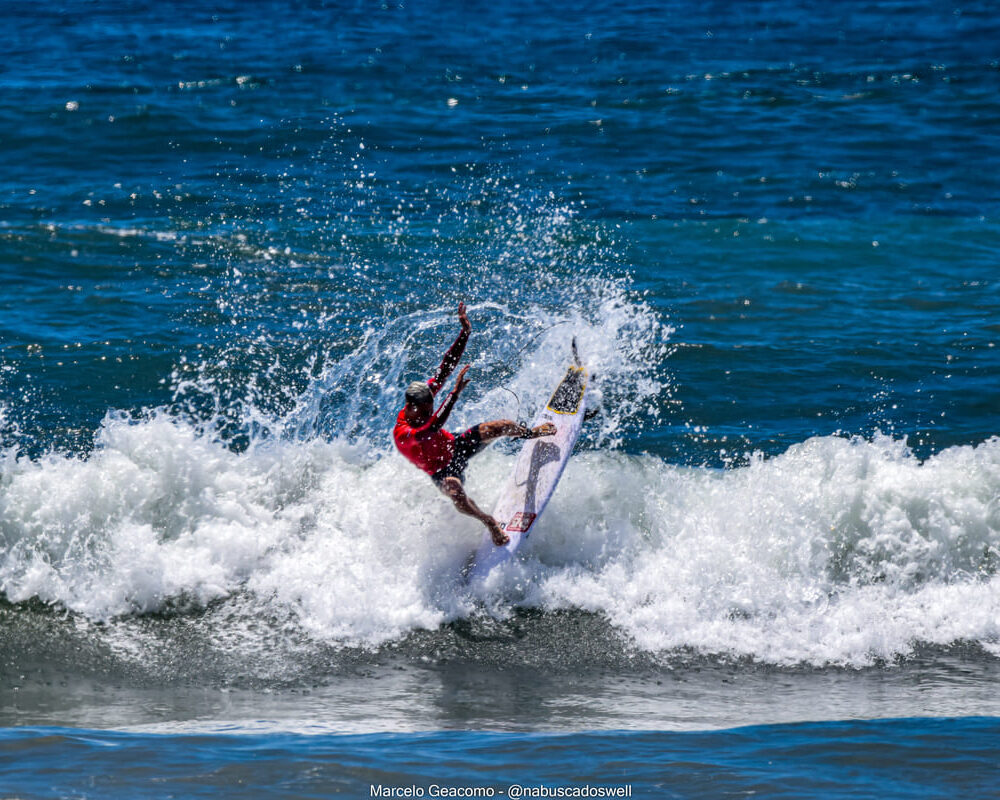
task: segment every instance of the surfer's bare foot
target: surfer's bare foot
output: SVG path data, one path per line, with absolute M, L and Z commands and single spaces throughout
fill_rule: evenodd
M 503 530 L 499 523 L 494 518 L 489 518 L 489 521 L 484 520 L 485 525 L 486 524 L 490 531 L 493 542 L 496 546 L 502 546 L 510 542 L 509 537 Z
M 556 427 L 552 422 L 547 422 L 531 430 L 529 434 L 526 438 L 532 439 L 554 435 L 557 431 Z

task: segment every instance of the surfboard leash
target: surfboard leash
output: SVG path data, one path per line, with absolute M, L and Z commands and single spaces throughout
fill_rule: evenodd
M 499 362 L 507 371 L 509 375 L 514 374 L 515 370 L 511 367 L 511 363 L 527 350 L 541 335 L 561 325 L 569 324 L 570 320 L 564 320 L 552 324 L 539 331 L 530 338 L 514 355 L 504 362 Z M 519 395 L 513 390 L 503 383 L 499 383 L 499 387 L 513 395 L 517 403 L 517 410 L 515 416 L 519 418 L 520 414 L 521 401 Z M 574 358 L 579 362 L 578 356 L 576 354 L 575 336 L 573 342 L 573 348 Z

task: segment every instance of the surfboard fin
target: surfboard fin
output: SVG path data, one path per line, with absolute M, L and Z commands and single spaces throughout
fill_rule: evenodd
M 574 360 L 575 366 L 579 367 L 583 366 L 579 355 L 575 335 L 572 340 L 571 347 Z

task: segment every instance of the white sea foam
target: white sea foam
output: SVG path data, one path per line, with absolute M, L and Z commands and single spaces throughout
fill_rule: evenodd
M 528 598 L 544 607 L 574 607 L 603 612 L 644 650 L 658 651 L 685 648 L 757 659 L 769 663 L 838 663 L 858 665 L 909 653 L 916 642 L 946 644 L 961 640 L 995 643 L 1000 635 L 1000 578 L 995 573 L 1000 544 L 1000 439 L 993 438 L 977 447 L 953 447 L 920 464 L 900 441 L 883 438 L 871 442 L 825 436 L 794 446 L 781 456 L 729 471 L 679 469 L 650 458 L 625 460 L 616 470 L 579 458 L 576 471 L 593 470 L 597 475 L 565 476 L 569 487 L 559 504 L 570 510 L 588 502 L 587 483 L 604 476 L 606 503 L 619 517 L 606 525 L 602 508 L 581 520 L 584 534 L 573 558 L 551 551 L 556 541 L 575 537 L 569 513 L 548 521 L 558 532 L 538 536 L 532 555 L 564 562 L 541 570 Z M 612 537 L 611 547 L 601 547 L 605 524 Z
M 430 374 L 456 330 L 453 308 L 423 309 L 371 329 L 346 357 L 330 358 L 291 410 L 276 418 L 246 403 L 249 448 L 239 453 L 178 412 L 156 411 L 137 419 L 109 413 L 88 456 L 24 458 L 8 447 L 0 464 L 0 588 L 10 602 L 39 598 L 97 621 L 232 598 L 232 613 L 285 621 L 308 640 L 347 646 L 376 646 L 472 614 L 508 615 L 513 606 L 587 610 L 605 615 L 638 649 L 651 652 L 695 651 L 768 662 L 860 665 L 907 654 L 918 643 L 978 642 L 994 653 L 1000 644 L 1000 439 L 946 450 L 921 463 L 899 439 L 813 438 L 771 458 L 728 470 L 677 467 L 653 455 L 627 455 L 614 449 L 622 434 L 664 401 L 663 370 L 644 367 L 666 356 L 670 329 L 616 282 L 590 276 L 585 301 L 554 310 L 540 305 L 479 304 L 469 309 L 480 336 L 470 350 L 475 380 L 449 422 L 454 429 L 494 416 L 531 417 L 567 360 L 574 334 L 593 371 L 605 376 L 611 411 L 594 420 L 521 558 L 470 588 L 460 580 L 461 567 L 483 534 L 478 522 L 459 516 L 428 480 L 393 451 L 388 435 L 407 380 Z M 489 509 L 514 460 L 512 446 L 498 443 L 476 459 L 467 475 L 470 494 Z M 221 393 L 205 376 L 176 383 L 179 397 L 195 390 L 220 403 Z M 254 627 L 248 620 L 240 646 L 253 647 Z
M 1000 638 L 1000 578 L 994 573 L 1000 551 L 1000 439 L 948 449 L 920 464 L 897 439 L 813 438 L 774 458 L 726 471 L 675 467 L 653 456 L 630 456 L 594 450 L 577 455 L 521 559 L 471 593 L 458 578 L 462 563 L 482 534 L 476 522 L 458 516 L 425 478 L 393 453 L 373 454 L 335 441 L 279 441 L 238 455 L 162 414 L 138 422 L 111 415 L 100 429 L 100 447 L 88 458 L 7 459 L 0 486 L 3 547 L 0 582 L 9 601 L 41 598 L 97 620 L 185 603 L 197 605 L 243 590 L 317 640 L 348 645 L 375 645 L 463 616 L 517 604 L 550 610 L 572 608 L 603 613 L 644 651 L 685 649 L 776 662 L 864 664 L 905 654 L 918 642 L 977 641 L 994 651 Z M 488 505 L 514 457 L 495 448 L 477 459 L 469 474 L 470 492 Z

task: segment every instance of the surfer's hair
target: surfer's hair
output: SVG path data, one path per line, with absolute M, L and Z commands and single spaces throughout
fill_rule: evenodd
M 417 405 L 421 405 L 433 401 L 433 394 L 427 383 L 419 381 L 414 381 L 408 385 L 405 394 L 406 402 Z

